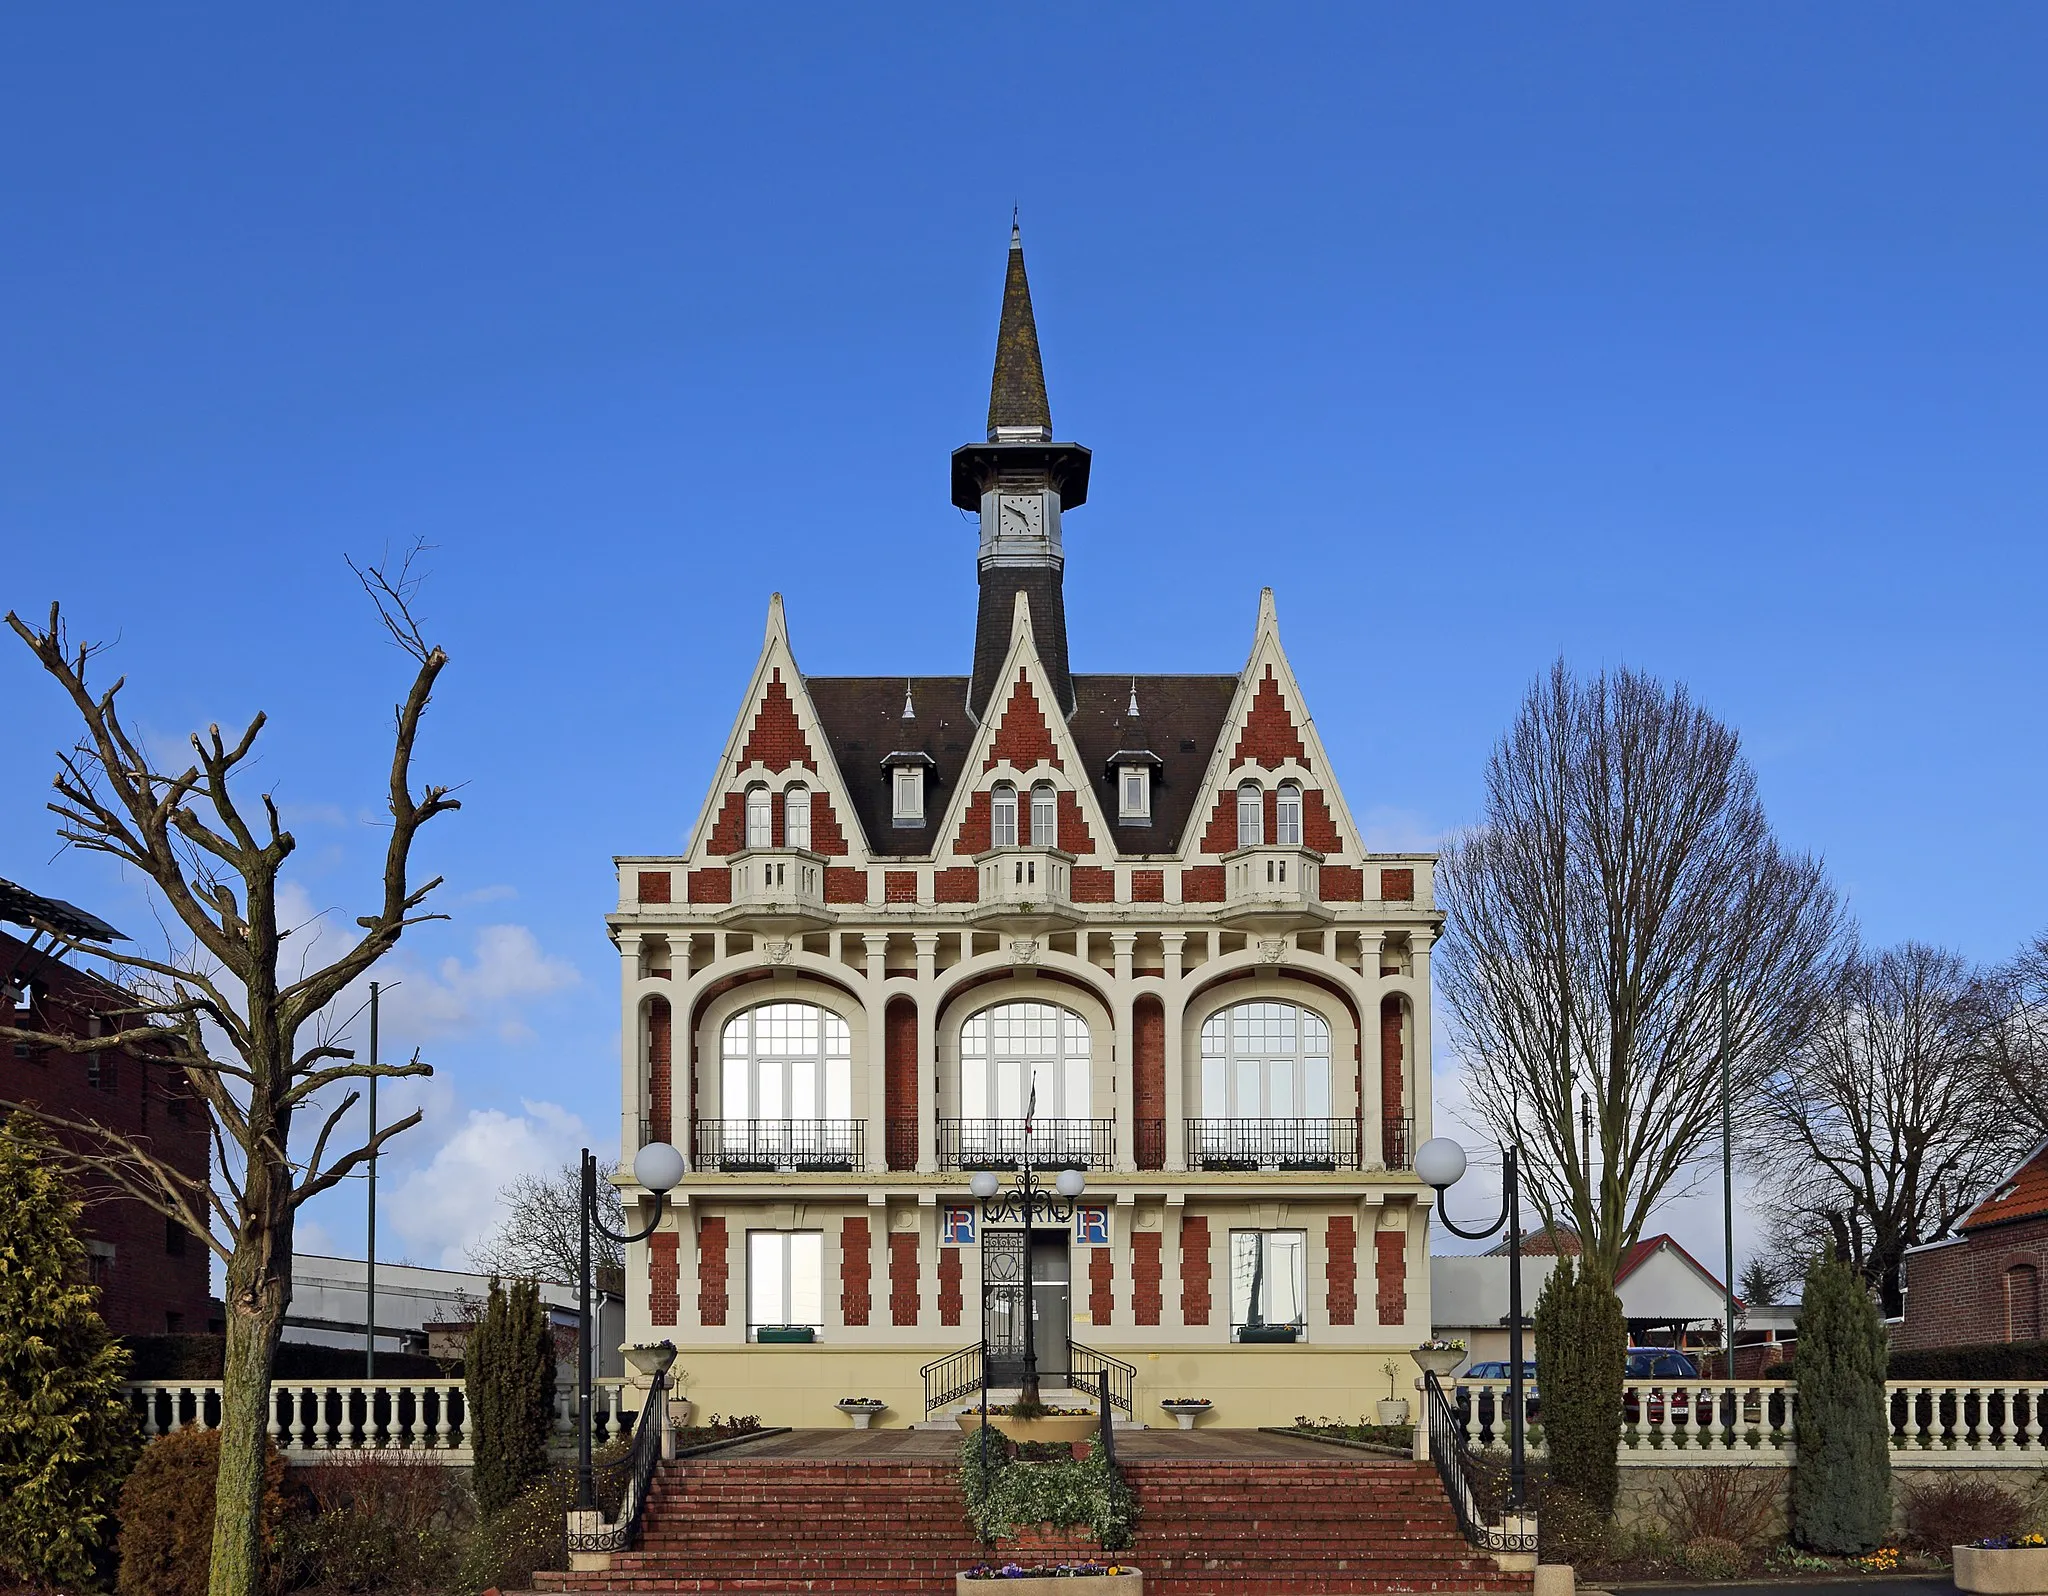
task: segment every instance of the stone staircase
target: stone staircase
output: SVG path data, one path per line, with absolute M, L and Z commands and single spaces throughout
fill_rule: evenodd
M 606 1572 L 538 1574 L 535 1582 L 546 1592 L 754 1593 L 758 1595 L 950 1593 L 955 1572 L 980 1560 L 980 1548 L 965 1524 L 954 1467 L 943 1463 L 721 1457 L 715 1454 L 663 1465 L 649 1502 L 639 1549 L 616 1556 Z M 1125 1557 L 1144 1571 L 1150 1596 L 1350 1596 L 1394 1592 L 1528 1592 L 1529 1575 L 1503 1573 L 1464 1543 L 1429 1465 L 1356 1458 L 1333 1451 L 1331 1459 L 1137 1460 L 1124 1465 L 1142 1508 L 1136 1544 Z

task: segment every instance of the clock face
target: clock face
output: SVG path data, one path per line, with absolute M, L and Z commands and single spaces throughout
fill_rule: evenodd
M 1043 503 L 1037 496 L 1006 497 L 999 500 L 1001 529 L 1003 534 L 1017 536 L 1038 536 L 1043 534 Z

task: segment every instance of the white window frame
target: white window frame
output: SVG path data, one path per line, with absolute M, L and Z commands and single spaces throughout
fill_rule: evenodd
M 808 1325 L 818 1334 L 824 1329 L 823 1232 L 815 1230 L 773 1230 L 751 1229 L 747 1231 L 747 1339 L 754 1342 L 763 1326 Z M 770 1310 L 782 1316 L 768 1317 Z
M 1246 781 L 1239 784 L 1237 804 L 1237 844 L 1239 848 L 1258 846 L 1264 843 L 1264 811 L 1263 792 L 1257 782 Z
M 783 796 L 785 846 L 808 850 L 811 845 L 811 793 L 807 786 L 797 785 L 788 789 Z
M 1277 790 L 1276 809 L 1276 831 L 1275 840 L 1278 845 L 1298 847 L 1302 845 L 1303 805 L 1302 789 L 1299 784 L 1290 781 L 1281 783 Z
M 924 770 L 919 765 L 908 764 L 895 766 L 892 782 L 892 818 L 895 824 L 910 825 L 923 825 L 925 814 L 924 791 Z
M 1238 1331 L 1252 1322 L 1250 1292 L 1258 1250 L 1264 1253 L 1264 1266 L 1257 1269 L 1260 1286 L 1259 1322 L 1266 1325 L 1294 1325 L 1304 1339 L 1307 1331 L 1307 1233 L 1300 1229 L 1233 1229 L 1229 1233 L 1230 1336 L 1235 1342 Z
M 730 1015 L 720 1029 L 720 1118 L 724 1120 L 853 1121 L 850 1030 L 843 1016 L 813 1003 L 781 1002 L 754 1005 Z
M 1058 824 L 1056 791 L 1051 783 L 1041 782 L 1031 788 L 1030 827 L 1030 842 L 1035 847 L 1057 847 Z
M 959 1054 L 960 1115 L 963 1121 L 1020 1121 L 1034 1082 L 1037 1086 L 1037 1117 L 1041 1119 L 1088 1119 L 1092 1102 L 1092 1041 L 1086 1019 L 1071 1009 L 1048 1003 L 1011 1001 L 980 1009 L 962 1024 Z
M 1019 806 L 1017 788 L 1012 784 L 1005 782 L 995 784 L 991 791 L 991 848 L 1016 847 L 1019 843 Z
M 1290 1002 L 1253 1000 L 1218 1009 L 1204 1021 L 1201 1034 L 1202 1066 L 1201 1117 L 1211 1119 L 1331 1119 L 1332 1035 L 1328 1020 L 1315 1010 Z
M 757 784 L 748 788 L 745 795 L 745 846 L 749 849 L 762 849 L 772 847 L 773 807 L 773 795 L 766 786 Z
M 1119 818 L 1123 820 L 1150 820 L 1150 770 L 1144 765 L 1134 762 L 1119 766 Z

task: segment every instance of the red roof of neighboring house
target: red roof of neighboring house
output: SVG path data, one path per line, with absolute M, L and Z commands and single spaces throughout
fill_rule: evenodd
M 1955 1228 L 1965 1232 L 2048 1213 L 2048 1141 L 2033 1150 L 1993 1191 L 1966 1214 Z
M 1639 1240 L 1625 1256 L 1616 1273 L 1615 1282 L 1617 1286 L 1661 1249 L 1668 1247 L 1698 1273 L 1717 1287 L 1722 1287 L 1723 1283 L 1714 1273 L 1699 1262 L 1670 1235 L 1661 1234 L 1656 1236 Z M 1735 1300 L 1737 1308 L 1743 1308 L 1747 1305 L 1739 1295 Z

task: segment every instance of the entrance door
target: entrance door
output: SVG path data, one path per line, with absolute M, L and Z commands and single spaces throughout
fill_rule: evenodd
M 1034 1231 L 1030 1248 L 1035 1345 L 1041 1379 L 1064 1378 L 1070 1370 L 1071 1293 L 1068 1236 L 1064 1231 Z
M 985 1229 L 981 1236 L 983 1338 L 987 1348 L 987 1382 L 994 1388 L 1020 1385 L 1025 1362 L 1024 1313 L 1028 1302 L 1032 1313 L 1036 1360 L 1041 1379 L 1065 1376 L 1069 1369 L 1071 1294 L 1068 1237 L 1064 1230 L 1029 1232 L 1007 1230 Z

